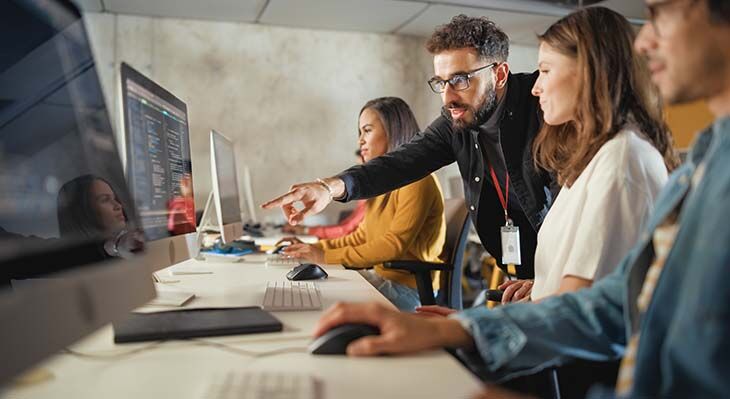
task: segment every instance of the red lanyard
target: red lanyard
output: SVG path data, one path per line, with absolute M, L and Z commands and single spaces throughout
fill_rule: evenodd
M 489 165 L 490 173 L 498 195 L 500 201 L 502 205 L 504 210 L 505 220 L 507 223 L 509 220 L 507 206 L 509 198 L 509 182 L 510 180 L 508 171 L 506 173 L 506 183 L 505 194 L 503 195 L 500 185 L 495 172 L 490 163 Z

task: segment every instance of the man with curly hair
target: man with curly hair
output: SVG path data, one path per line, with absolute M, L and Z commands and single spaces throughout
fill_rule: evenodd
M 281 206 L 291 224 L 297 224 L 306 216 L 320 211 L 334 199 L 341 202 L 377 196 L 416 181 L 446 165 L 457 162 L 463 179 L 466 204 L 484 247 L 497 259 L 521 265 L 516 268 L 519 278 L 533 278 L 537 232 L 554 198 L 556 185 L 551 175 L 534 167 L 531 146 L 541 124 L 538 99 L 530 94 L 538 74 L 512 74 L 508 66 L 509 42 L 507 35 L 486 17 L 474 18 L 459 14 L 446 25 L 438 27 L 425 46 L 434 58 L 434 75 L 428 82 L 431 90 L 440 95 L 443 103 L 442 113 L 427 129 L 398 150 L 372 160 L 366 164 L 353 167 L 333 177 L 297 185 L 289 192 L 263 205 L 266 209 Z M 502 257 L 501 229 L 508 221 L 519 229 L 520 259 Z M 304 208 L 295 209 L 294 202 L 303 202 Z

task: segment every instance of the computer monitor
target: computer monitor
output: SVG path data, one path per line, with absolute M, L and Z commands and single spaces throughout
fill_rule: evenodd
M 211 130 L 210 135 L 211 157 L 211 163 L 213 194 L 212 198 L 216 209 L 217 221 L 222 241 L 228 243 L 242 236 L 243 232 L 243 224 L 241 220 L 241 214 L 237 172 L 234 151 L 234 143 L 220 133 Z
M 68 0 L 8 0 L 0 2 L 0 154 L 0 351 L 0 386 L 26 368 L 150 300 L 155 294 L 144 257 L 134 257 L 131 251 L 141 249 L 133 237 L 138 225 L 136 212 L 128 192 L 84 24 L 78 9 Z
M 195 243 L 196 228 L 188 118 L 186 103 L 126 63 L 121 63 L 121 84 L 127 180 L 140 216 L 142 228 L 148 241 L 148 252 L 151 259 L 153 271 L 184 261 L 190 257 L 187 242 Z

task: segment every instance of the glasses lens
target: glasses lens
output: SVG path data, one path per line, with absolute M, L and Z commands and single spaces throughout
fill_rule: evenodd
M 469 80 L 467 76 L 463 75 L 455 75 L 457 76 L 453 76 L 450 82 L 453 88 L 458 91 L 459 90 L 464 90 L 468 88 L 469 86 Z
M 445 82 L 441 80 L 433 79 L 434 80 L 429 80 L 428 83 L 433 91 L 438 93 L 442 93 L 444 91 L 445 87 Z

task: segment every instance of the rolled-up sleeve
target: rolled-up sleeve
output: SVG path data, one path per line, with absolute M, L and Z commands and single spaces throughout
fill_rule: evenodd
M 623 310 L 626 261 L 616 271 L 590 288 L 548 299 L 539 303 L 512 304 L 491 309 L 483 307 L 470 309 L 456 315 L 468 329 L 473 338 L 477 350 L 487 369 L 499 379 L 509 378 L 533 373 L 545 368 L 560 365 L 573 358 L 600 361 L 616 359 L 622 356 L 626 342 L 625 324 Z

